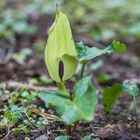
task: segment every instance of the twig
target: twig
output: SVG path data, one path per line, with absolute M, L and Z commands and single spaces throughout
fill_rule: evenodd
M 37 128 L 39 127 L 37 125 L 33 123 L 26 112 L 23 112 L 27 118 L 31 125 Z
M 47 120 L 60 121 L 62 121 L 60 118 L 54 115 L 47 113 L 40 112 L 39 110 L 35 109 L 31 110 L 30 111 L 34 113 L 35 113 L 40 116 L 42 116 L 42 117 L 47 119 Z M 52 121 L 50 121 L 50 122 L 51 122 Z
M 7 134 L 1 139 L 4 140 L 8 140 L 8 138 L 11 132 L 10 130 L 10 126 L 7 126 Z
M 12 81 L 8 81 L 10 82 L 0 84 L 0 88 L 2 88 L 2 89 L 6 87 L 6 89 L 12 90 L 17 89 L 21 89 L 22 88 L 23 89 L 35 91 L 41 91 L 52 90 L 56 90 L 56 88 L 54 87 L 49 87 L 35 86 L 28 84 L 26 84 L 18 82 Z

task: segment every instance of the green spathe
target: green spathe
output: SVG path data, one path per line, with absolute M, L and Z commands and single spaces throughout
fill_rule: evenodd
M 70 26 L 69 22 L 65 14 L 64 14 L 59 10 L 57 10 L 57 12 L 55 20 L 52 26 L 49 31 L 49 34 L 47 44 L 45 51 L 45 62 L 47 66 L 49 74 L 54 81 L 59 82 L 64 81 L 68 79 L 75 73 L 77 66 L 77 54 Z M 63 62 L 63 74 L 62 79 L 60 78 L 59 73 L 59 65 L 60 61 Z

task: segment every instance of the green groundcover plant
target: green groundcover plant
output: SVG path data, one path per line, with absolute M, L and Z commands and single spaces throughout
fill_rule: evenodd
M 87 64 L 94 59 L 99 56 L 104 54 L 108 54 L 116 52 L 117 53 L 126 53 L 126 46 L 118 41 L 114 41 L 104 49 L 99 49 L 95 46 L 91 47 L 85 46 L 82 42 L 76 43 L 74 42 L 69 22 L 65 14 L 61 12 L 60 8 L 57 8 L 55 20 L 49 31 L 49 35 L 45 52 L 45 62 L 50 76 L 57 84 L 58 90 L 46 91 L 41 91 L 38 95 L 40 99 L 44 101 L 47 108 L 51 107 L 55 107 L 57 112 L 64 123 L 69 126 L 73 126 L 77 122 L 81 120 L 89 121 L 93 121 L 95 110 L 96 112 L 96 107 L 98 100 L 98 91 L 92 82 L 92 75 L 84 76 L 84 71 Z M 105 111 L 111 111 L 114 102 L 120 94 L 120 90 L 126 91 L 133 95 L 133 87 L 129 89 L 128 83 L 124 83 L 123 86 L 117 85 L 113 85 L 117 88 L 110 88 L 105 90 L 103 102 Z M 72 77 L 76 72 L 78 64 L 81 64 L 81 69 L 79 75 L 79 79 L 71 91 L 65 85 L 65 81 Z M 119 86 L 119 90 L 118 87 Z
M 103 102 L 104 110 L 107 112 L 111 112 L 113 108 L 114 103 L 115 103 L 119 96 L 123 94 L 124 93 L 128 93 L 132 98 L 135 114 L 135 123 L 137 128 L 139 120 L 139 115 L 137 109 L 136 98 L 139 94 L 139 88 L 134 82 L 130 81 L 124 81 L 123 84 L 116 83 L 111 86 L 113 87 L 107 87 L 104 91 L 103 98 Z

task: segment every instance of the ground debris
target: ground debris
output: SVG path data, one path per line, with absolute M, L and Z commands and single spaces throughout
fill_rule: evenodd
M 41 135 L 34 140 L 48 140 L 48 137 L 45 135 Z

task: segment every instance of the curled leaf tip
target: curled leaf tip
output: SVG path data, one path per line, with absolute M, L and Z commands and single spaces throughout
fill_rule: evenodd
M 58 13 L 62 10 L 60 10 L 60 6 L 57 2 L 56 4 L 56 14 L 60 14 Z

